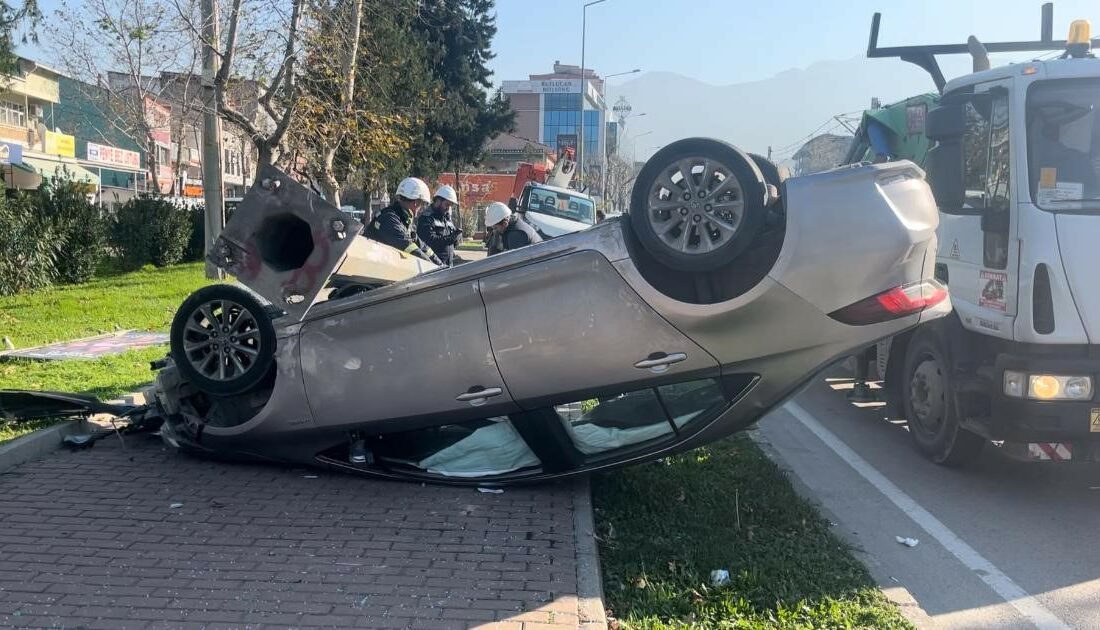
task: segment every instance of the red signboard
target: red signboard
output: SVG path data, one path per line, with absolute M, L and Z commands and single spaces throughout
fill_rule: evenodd
M 455 187 L 459 195 L 460 201 L 464 206 L 482 205 L 497 201 L 506 203 L 512 194 L 515 176 L 511 174 L 500 174 L 460 173 L 459 178 L 459 183 L 456 187 L 454 173 L 440 175 L 437 185 L 447 184 Z

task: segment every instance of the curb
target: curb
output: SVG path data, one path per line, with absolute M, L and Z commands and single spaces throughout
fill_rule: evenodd
M 74 419 L 61 422 L 52 426 L 37 430 L 0 446 L 0 475 L 18 466 L 53 452 L 61 448 L 65 437 L 72 434 L 87 433 L 94 430 L 92 423 L 82 419 Z M 142 405 L 146 400 L 143 390 L 121 396 L 107 403 Z
M 588 476 L 577 479 L 573 486 L 574 527 L 577 567 L 577 594 L 579 627 L 587 630 L 606 629 L 608 625 L 603 599 L 602 583 L 598 550 L 596 543 L 594 517 Z
M 88 431 L 83 420 L 68 420 L 52 426 L 41 429 L 20 437 L 0 447 L 0 474 L 25 463 L 51 453 L 61 447 L 64 437 L 71 434 Z
M 899 584 L 890 583 L 870 567 L 860 555 L 871 556 L 858 546 L 858 541 L 853 540 L 844 532 L 838 530 L 834 525 L 831 529 L 842 540 L 852 548 L 857 558 L 867 569 L 876 583 L 878 590 L 899 609 L 903 617 L 918 628 L 932 628 L 937 625 L 907 589 Z M 815 508 L 833 524 L 839 522 L 797 475 L 793 474 L 784 457 L 764 437 L 754 425 L 744 432 L 779 468 L 798 494 L 812 503 Z

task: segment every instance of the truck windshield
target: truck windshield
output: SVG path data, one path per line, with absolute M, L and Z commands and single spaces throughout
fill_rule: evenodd
M 594 224 L 594 203 L 587 198 L 553 190 L 537 187 L 530 187 L 524 207 L 529 211 L 539 213 L 588 224 Z
M 1029 182 L 1033 202 L 1042 209 L 1057 212 L 1100 212 L 1100 177 L 1097 172 L 1100 165 L 1100 81 L 1084 81 L 1077 79 L 1037 82 L 1029 91 L 1027 107 Z

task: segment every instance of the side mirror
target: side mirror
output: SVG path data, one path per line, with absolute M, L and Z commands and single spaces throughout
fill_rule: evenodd
M 926 154 L 926 170 L 928 182 L 938 207 L 945 212 L 956 211 L 964 206 L 965 198 L 965 191 L 963 171 L 963 153 L 960 136 L 947 140 L 942 140 Z

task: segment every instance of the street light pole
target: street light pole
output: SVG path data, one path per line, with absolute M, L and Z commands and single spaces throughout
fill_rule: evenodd
M 603 121 L 603 130 L 605 134 L 605 145 L 601 157 L 602 168 L 601 173 L 601 196 L 606 204 L 609 200 L 612 176 L 609 149 L 610 145 L 606 137 L 607 121 Z M 639 73 L 640 69 L 635 69 L 623 72 L 606 75 L 604 79 L 606 88 L 604 94 L 605 103 L 610 103 L 610 78 Z M 627 111 L 623 113 L 618 112 L 618 104 L 612 109 L 612 113 L 618 113 L 618 117 L 616 129 L 616 150 L 618 146 L 619 129 L 625 120 L 625 113 L 629 113 L 629 105 L 626 104 Z
M 583 189 L 585 167 L 584 162 L 584 129 L 585 125 L 584 114 L 587 82 L 585 75 L 586 17 L 587 7 L 607 1 L 605 0 L 593 0 L 583 5 L 582 12 L 582 48 L 580 72 L 581 84 L 580 88 L 579 121 L 577 159 L 579 168 L 578 179 L 578 187 Z

